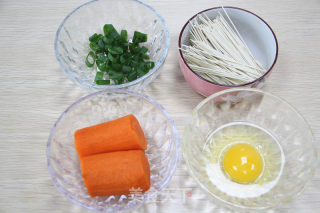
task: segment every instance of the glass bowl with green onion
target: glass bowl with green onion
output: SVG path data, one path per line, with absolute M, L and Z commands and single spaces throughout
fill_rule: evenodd
M 170 41 L 168 29 L 166 23 L 156 10 L 142 2 L 135 0 L 93 0 L 80 6 L 67 15 L 58 28 L 54 44 L 56 57 L 61 67 L 74 82 L 87 89 L 91 90 L 114 89 L 120 89 L 141 90 L 159 75 L 161 66 L 164 62 L 167 55 Z

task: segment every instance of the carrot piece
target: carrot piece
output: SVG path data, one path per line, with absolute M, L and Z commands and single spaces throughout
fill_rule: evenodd
M 100 154 L 84 157 L 80 159 L 81 163 L 82 176 L 87 190 L 91 197 L 98 196 L 104 196 L 130 194 L 130 191 L 134 189 L 141 189 L 141 192 L 144 192 L 150 188 L 150 170 L 148 160 L 142 150 L 130 150 L 128 151 L 123 151 Z
M 146 150 L 147 146 L 147 142 L 144 135 L 143 131 L 138 121 L 133 114 L 131 114 L 115 120 L 81 129 L 77 130 L 74 134 L 75 140 L 75 146 L 78 153 L 80 157 L 109 152 L 115 151 L 130 150 Z

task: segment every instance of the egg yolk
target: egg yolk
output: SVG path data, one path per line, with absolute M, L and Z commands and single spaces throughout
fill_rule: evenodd
M 256 148 L 248 144 L 241 143 L 232 146 L 226 151 L 223 157 L 223 168 L 229 177 L 234 181 L 240 183 L 248 183 L 252 182 L 258 178 L 262 171 L 263 165 L 263 161 L 261 156 Z

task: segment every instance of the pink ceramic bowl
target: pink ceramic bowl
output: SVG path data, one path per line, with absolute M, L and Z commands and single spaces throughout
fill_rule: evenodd
M 213 20 L 217 15 L 219 11 L 223 14 L 222 7 L 215 7 L 199 12 L 188 20 L 181 30 L 179 37 L 179 62 L 181 71 L 185 79 L 194 90 L 200 94 L 207 97 L 212 94 L 225 89 L 237 87 L 248 87 L 261 88 L 269 75 L 276 62 L 278 54 L 278 43 L 275 34 L 271 28 L 263 19 L 249 11 L 240 8 L 230 7 L 224 7 L 224 8 L 238 30 L 247 45 L 256 59 L 266 68 L 267 72 L 259 78 L 254 81 L 245 84 L 237 85 L 223 85 L 211 82 L 203 78 L 191 69 L 186 62 L 180 49 L 182 44 L 188 45 L 190 36 L 189 29 L 190 31 L 190 22 L 192 23 L 198 15 L 203 13 Z

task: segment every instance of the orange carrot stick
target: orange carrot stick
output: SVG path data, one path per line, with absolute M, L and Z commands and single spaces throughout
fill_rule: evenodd
M 144 134 L 137 119 L 131 114 L 121 118 L 111 121 L 93 126 L 77 130 L 74 134 L 75 139 L 75 143 L 76 149 L 80 157 L 88 156 L 90 155 L 109 152 L 115 151 L 128 150 L 132 150 L 136 149 L 141 150 L 146 150 L 147 144 Z
M 80 159 L 81 163 L 82 176 L 87 190 L 91 197 L 98 196 L 120 195 L 125 194 L 130 194 L 132 189 L 141 189 L 142 193 L 150 188 L 150 170 L 148 160 L 142 150 L 131 150 L 127 151 L 123 151 L 100 154 L 84 157 Z

